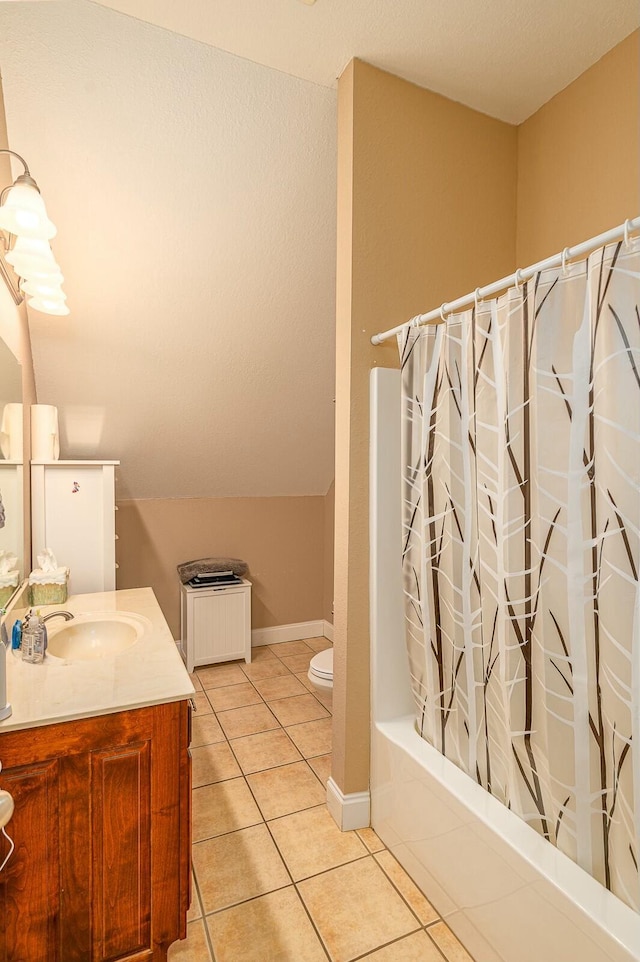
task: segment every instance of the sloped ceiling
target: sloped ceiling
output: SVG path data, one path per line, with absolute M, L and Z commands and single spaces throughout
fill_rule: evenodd
M 636 28 L 640 22 L 639 0 L 319 0 L 312 6 L 297 0 L 103 0 L 105 5 L 260 63 L 330 87 L 354 56 L 507 122 L 520 123 Z
M 333 476 L 335 264 L 335 92 L 81 0 L 44 3 L 0 3 L 0 58 L 10 145 L 27 158 L 59 233 L 51 244 L 64 273 L 71 314 L 67 319 L 32 313 L 31 322 L 38 400 L 60 407 L 63 456 L 122 459 L 120 497 L 252 496 L 325 494 Z
M 0 59 L 10 144 L 27 157 L 59 230 L 53 249 L 63 268 L 72 315 L 67 319 L 32 314 L 31 326 L 39 401 L 60 407 L 64 456 L 122 459 L 121 497 L 251 496 L 325 494 L 333 475 L 333 400 L 335 272 L 336 75 L 354 54 L 501 118 L 520 121 L 638 25 L 638 0 L 520 0 L 393 0 L 318 0 L 312 8 L 296 0 L 137 0 L 22 2 L 0 3 Z

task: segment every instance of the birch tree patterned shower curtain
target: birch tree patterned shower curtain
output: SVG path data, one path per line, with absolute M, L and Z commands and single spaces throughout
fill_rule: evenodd
M 540 273 L 522 286 L 433 327 L 409 328 L 399 338 L 403 389 L 403 563 L 407 643 L 419 734 L 630 906 L 639 909 L 640 760 L 640 242 L 602 248 L 583 262 Z

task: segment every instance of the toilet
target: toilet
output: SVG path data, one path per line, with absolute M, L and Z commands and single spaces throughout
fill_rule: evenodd
M 308 677 L 311 682 L 317 689 L 325 691 L 332 691 L 333 687 L 333 649 L 329 648 L 319 652 L 311 659 L 308 673 Z

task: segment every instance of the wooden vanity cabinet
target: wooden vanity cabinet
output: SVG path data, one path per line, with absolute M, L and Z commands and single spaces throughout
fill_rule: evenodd
M 191 839 L 190 704 L 184 701 L 0 734 L 0 787 L 9 790 L 15 799 L 15 813 L 7 828 L 16 848 L 0 878 L 0 962 L 165 962 L 170 943 L 186 936 L 186 915 L 190 900 L 190 859 Z M 0 836 L 0 863 L 9 848 Z

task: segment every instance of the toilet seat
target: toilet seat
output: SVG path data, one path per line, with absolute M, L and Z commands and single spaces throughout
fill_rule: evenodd
M 310 661 L 308 676 L 311 682 L 318 688 L 333 688 L 333 649 L 330 648 L 317 653 Z

